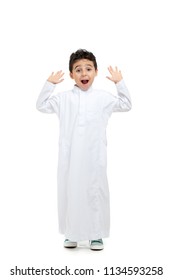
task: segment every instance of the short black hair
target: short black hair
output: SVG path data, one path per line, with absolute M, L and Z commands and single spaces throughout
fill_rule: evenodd
M 72 72 L 74 63 L 79 60 L 82 59 L 87 59 L 93 62 L 95 70 L 97 70 L 97 65 L 96 58 L 93 53 L 88 51 L 85 49 L 78 49 L 78 50 L 70 55 L 69 66 L 69 71 Z

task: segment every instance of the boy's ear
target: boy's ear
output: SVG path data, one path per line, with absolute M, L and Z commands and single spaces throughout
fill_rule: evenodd
M 69 74 L 72 79 L 73 79 L 73 73 L 71 71 Z

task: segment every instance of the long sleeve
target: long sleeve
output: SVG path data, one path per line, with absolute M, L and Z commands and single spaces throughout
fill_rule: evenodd
M 108 94 L 104 105 L 105 109 L 105 111 L 109 114 L 107 115 L 111 115 L 112 112 L 125 112 L 131 110 L 132 104 L 131 105 L 131 100 L 129 92 L 125 84 L 124 80 L 122 80 L 116 84 L 117 91 L 118 95 Z
M 59 97 L 60 96 L 56 95 L 51 96 L 55 88 L 55 85 L 47 81 L 46 81 L 40 93 L 36 103 L 36 108 L 40 111 L 44 113 L 55 113 L 59 114 Z

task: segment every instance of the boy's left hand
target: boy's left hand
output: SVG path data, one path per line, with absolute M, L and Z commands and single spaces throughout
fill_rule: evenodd
M 111 65 L 110 67 L 109 65 L 108 70 L 111 75 L 111 77 L 106 76 L 108 77 L 107 78 L 115 83 L 117 83 L 123 79 L 122 75 L 120 70 L 118 70 L 118 66 L 117 68 L 116 66 L 114 70 Z

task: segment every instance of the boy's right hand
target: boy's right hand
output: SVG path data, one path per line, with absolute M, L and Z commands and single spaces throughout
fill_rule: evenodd
M 62 70 L 59 71 L 55 73 L 53 71 L 52 73 L 47 80 L 47 81 L 52 83 L 55 84 L 61 83 L 64 79 L 62 78 L 64 74 L 62 71 Z

